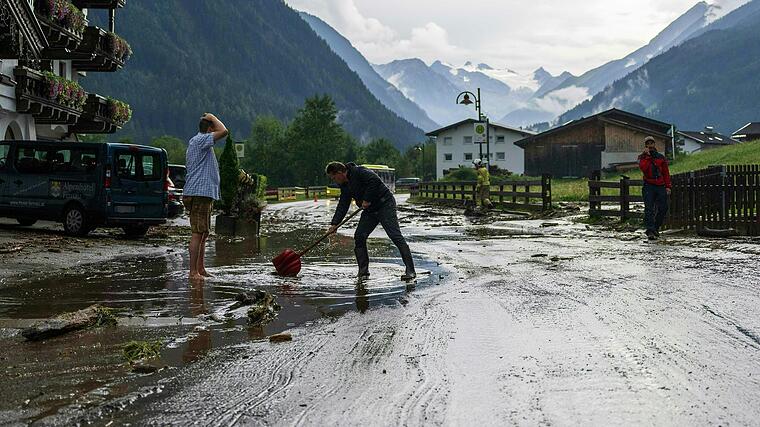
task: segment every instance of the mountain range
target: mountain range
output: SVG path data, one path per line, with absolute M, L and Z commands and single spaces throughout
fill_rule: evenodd
M 455 104 L 456 94 L 465 90 L 473 91 L 480 86 L 483 97 L 483 112 L 493 119 L 514 126 L 526 127 L 541 122 L 556 123 L 559 116 L 597 94 L 616 81 L 635 71 L 652 59 L 685 41 L 705 33 L 708 27 L 713 28 L 717 25 L 731 26 L 730 21 L 737 19 L 731 12 L 748 0 L 714 0 L 710 3 L 703 1 L 696 4 L 661 31 L 647 44 L 622 58 L 611 61 L 577 76 L 564 72 L 554 76 L 541 67 L 530 74 L 521 74 L 508 68 L 498 69 L 483 63 L 476 65 L 469 61 L 459 68 L 438 60 L 429 65 L 417 58 L 402 59 L 373 66 L 375 71 L 409 100 L 419 106 L 436 123 L 444 125 L 475 115 L 474 110 Z M 331 37 L 324 37 L 333 49 L 355 70 L 366 68 L 367 61 L 351 46 L 351 55 L 340 54 L 345 47 L 331 41 Z M 419 127 L 428 128 L 419 117 L 403 113 L 399 108 L 390 108 Z M 337 32 L 322 21 L 317 33 Z M 373 79 L 362 78 L 368 87 L 379 86 Z M 350 47 L 350 42 L 338 34 L 342 41 Z M 390 107 L 390 102 L 382 101 Z
M 318 35 L 327 42 L 330 47 L 347 65 L 352 71 L 356 72 L 369 91 L 384 105 L 399 116 L 412 123 L 424 130 L 428 131 L 438 128 L 439 124 L 430 119 L 425 111 L 405 96 L 395 87 L 378 74 L 360 52 L 354 48 L 348 40 L 322 20 L 312 15 L 302 12 L 301 16 Z
M 536 93 L 526 107 L 512 112 L 500 121 L 524 126 L 539 122 L 549 121 L 598 93 L 611 84 L 639 68 L 653 58 L 689 39 L 703 33 L 705 28 L 744 2 L 743 0 L 720 0 L 709 4 L 703 1 L 696 4 L 661 31 L 646 45 L 620 59 L 611 61 L 578 76 L 569 77 L 550 91 Z
M 113 138 L 130 137 L 136 142 L 147 143 L 154 137 L 166 134 L 186 138 L 196 133 L 198 116 L 207 111 L 217 113 L 238 139 L 246 138 L 257 115 L 272 115 L 284 121 L 292 119 L 308 97 L 329 93 L 339 109 L 339 120 L 347 131 L 362 142 L 381 137 L 389 139 L 400 149 L 425 139 L 423 131 L 391 111 L 374 96 L 358 76 L 298 14 L 281 0 L 240 1 L 232 0 L 131 0 L 116 13 L 116 31 L 130 43 L 135 53 L 122 70 L 115 73 L 90 73 L 86 81 L 87 90 L 108 94 L 129 103 L 134 111 L 132 120 Z M 93 9 L 88 17 L 94 23 L 107 26 L 107 15 Z
M 560 116 L 556 122 L 563 123 L 614 107 L 649 116 L 676 124 L 684 130 L 702 129 L 706 125 L 714 126 L 718 131 L 729 134 L 748 122 L 760 120 L 760 110 L 757 105 L 760 94 L 760 19 L 760 2 L 753 0 L 721 19 L 700 30 L 696 36 L 656 57 L 634 72 L 617 81 L 592 98 Z

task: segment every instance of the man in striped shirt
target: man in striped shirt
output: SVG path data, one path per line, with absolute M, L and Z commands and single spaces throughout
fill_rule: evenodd
M 211 275 L 205 270 L 205 244 L 210 231 L 211 213 L 214 200 L 220 200 L 220 180 L 218 163 L 213 148 L 215 143 L 224 139 L 229 133 L 226 127 L 217 117 L 210 113 L 206 113 L 201 117 L 199 125 L 199 133 L 189 140 L 186 156 L 186 180 L 183 192 L 183 202 L 189 213 L 192 235 L 189 248 L 190 256 L 190 279 L 195 280 L 202 279 Z

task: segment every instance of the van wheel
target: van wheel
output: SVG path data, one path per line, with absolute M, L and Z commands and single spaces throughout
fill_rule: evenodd
M 145 225 L 134 225 L 128 226 L 123 227 L 123 230 L 128 237 L 133 238 L 139 238 L 145 236 L 148 230 L 149 230 L 149 226 Z
M 16 218 L 17 222 L 22 226 L 30 226 L 34 225 L 37 221 L 37 219 L 21 218 Z
M 72 205 L 66 209 L 63 220 L 64 229 L 66 234 L 74 236 L 86 236 L 91 230 L 87 222 L 85 213 L 81 206 L 77 205 Z

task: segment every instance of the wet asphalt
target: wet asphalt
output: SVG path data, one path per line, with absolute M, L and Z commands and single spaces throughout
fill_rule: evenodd
M 130 256 L 54 274 L 31 275 L 0 288 L 0 340 L 5 349 L 2 386 L 12 397 L 0 404 L 0 423 L 69 424 L 73 423 L 246 425 L 251 424 L 443 424 L 447 425 L 624 424 L 757 424 L 760 413 L 760 306 L 757 243 L 672 236 L 652 245 L 633 233 L 615 233 L 561 219 L 548 222 L 501 215 L 467 219 L 458 210 L 402 205 L 399 216 L 422 274 L 414 285 L 398 280 L 403 270 L 397 253 L 379 228 L 371 240 L 372 278 L 363 284 L 353 279 L 351 227 L 307 256 L 301 276 L 289 280 L 272 275 L 269 260 L 287 246 L 300 247 L 319 235 L 335 203 L 301 202 L 270 207 L 262 239 L 210 241 L 207 260 L 214 277 L 201 286 L 187 283 L 183 250 L 148 257 Z M 16 329 L 36 319 L 84 307 L 97 301 L 123 310 L 118 327 L 79 332 L 42 343 L 24 343 Z M 284 310 L 266 327 L 248 327 L 243 312 L 222 323 L 208 318 L 228 306 L 238 292 L 256 288 L 273 292 Z M 164 344 L 160 365 L 167 367 L 151 376 L 130 373 L 118 351 L 129 339 L 160 339 Z M 263 338 L 283 330 L 293 334 L 293 342 L 273 345 Z

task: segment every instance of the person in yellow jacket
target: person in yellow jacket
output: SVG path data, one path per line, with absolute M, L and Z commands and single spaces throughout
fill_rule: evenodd
M 490 200 L 490 174 L 487 165 L 483 163 L 481 159 L 475 159 L 473 163 L 477 172 L 477 185 L 476 187 L 477 203 L 483 209 L 488 209 L 492 208 L 492 204 Z

